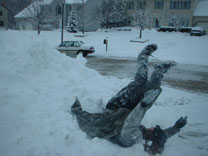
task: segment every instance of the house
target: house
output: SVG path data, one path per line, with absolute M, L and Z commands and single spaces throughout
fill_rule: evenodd
M 4 28 L 7 29 L 12 28 L 13 22 L 12 21 L 13 17 L 10 11 L 4 4 L 0 4 L 0 28 Z
M 128 15 L 131 19 L 132 18 L 135 12 L 136 7 L 135 7 L 139 2 L 139 6 L 145 6 L 146 10 L 150 13 L 150 27 L 156 28 L 162 25 L 165 26 L 183 26 L 187 27 L 192 26 L 194 25 L 193 16 L 196 7 L 199 1 L 197 0 L 126 0 L 127 17 Z
M 61 7 L 61 1 L 59 0 L 41 0 L 43 1 L 36 0 L 34 2 L 30 4 L 16 15 L 15 16 L 16 25 L 16 29 L 37 29 L 37 24 L 36 24 L 38 16 L 42 16 L 39 18 L 42 18 L 42 29 L 46 29 L 58 28 L 60 24 L 59 25 L 61 18 L 61 12 L 62 8 Z
M 94 16 L 92 7 L 97 5 L 98 4 L 94 2 L 97 0 L 67 0 L 63 1 L 59 0 L 43 0 L 42 2 L 38 1 L 38 4 L 35 4 L 36 1 L 29 5 L 15 16 L 16 26 L 17 29 L 37 29 L 37 27 L 34 23 L 30 22 L 37 16 L 37 13 L 41 13 L 44 15 L 45 19 L 42 25 L 42 29 L 46 29 L 61 28 L 62 20 L 62 2 L 64 2 L 64 26 L 66 27 L 68 22 L 68 18 L 72 12 L 72 11 L 76 11 L 77 15 L 85 22 L 83 22 L 85 31 L 89 31 L 96 30 L 100 27 L 97 21 L 92 17 Z M 80 30 L 84 28 L 80 25 Z M 36 21 L 38 20 L 33 20 Z
M 193 14 L 193 26 L 198 26 L 203 27 L 206 31 L 208 34 L 208 0 L 201 0 L 201 2 L 200 0 L 198 4 L 197 4 Z

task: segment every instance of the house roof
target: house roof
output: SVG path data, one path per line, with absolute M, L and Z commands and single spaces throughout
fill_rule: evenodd
M 12 16 L 13 16 L 12 13 L 9 8 L 6 7 L 5 4 L 0 3 L 1 6 L 8 10 L 8 13 Z
M 199 1 L 194 11 L 193 16 L 208 16 L 208 0 L 203 0 Z
M 67 4 L 71 4 L 82 3 L 84 1 L 82 0 L 65 0 L 66 5 Z M 85 3 L 87 0 L 84 0 Z
M 40 10 L 40 5 L 49 5 L 54 1 L 52 0 L 45 0 L 41 1 L 36 1 L 32 3 L 25 8 L 16 15 L 15 14 L 15 18 L 31 17 L 35 17 Z
M 9 10 L 4 4 L 0 3 L 1 6 L 8 10 Z

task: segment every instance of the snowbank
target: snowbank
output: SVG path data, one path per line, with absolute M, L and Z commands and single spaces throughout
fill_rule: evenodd
M 37 36 L 36 32 L 0 31 L 0 85 L 0 153 L 5 156 L 44 156 L 48 155 L 53 156 L 89 156 L 93 155 L 102 156 L 107 156 L 119 155 L 124 156 L 129 155 L 133 156 L 146 155 L 141 144 L 138 144 L 130 148 L 121 148 L 105 140 L 96 138 L 90 139 L 79 128 L 74 118 L 70 112 L 70 108 L 74 101 L 76 96 L 78 96 L 84 108 L 91 112 L 100 112 L 107 102 L 115 93 L 129 82 L 129 80 L 121 80 L 111 77 L 104 77 L 95 71 L 85 67 L 86 60 L 80 56 L 75 59 L 62 55 L 52 48 L 51 42 L 48 42 L 44 36 Z M 193 156 L 199 155 L 206 156 L 207 154 L 208 133 L 207 104 L 208 97 L 203 94 L 195 94 L 164 87 L 163 92 L 151 110 L 146 115 L 144 119 L 143 124 L 149 127 L 159 124 L 164 128 L 172 125 L 181 116 L 188 115 L 188 125 L 177 135 L 171 138 L 167 143 L 163 155 L 173 156 L 177 155 L 182 156 L 186 155 Z

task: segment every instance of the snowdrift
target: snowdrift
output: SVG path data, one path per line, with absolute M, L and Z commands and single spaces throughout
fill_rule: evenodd
M 102 156 L 112 156 L 119 155 L 124 156 L 129 155 L 134 156 L 143 155 L 147 155 L 143 150 L 143 146 L 138 144 L 130 148 L 122 148 L 107 141 L 99 138 L 89 139 L 84 132 L 80 130 L 74 118 L 70 112 L 70 108 L 74 101 L 76 96 L 78 96 L 84 109 L 91 112 L 100 112 L 110 98 L 120 89 L 127 84 L 131 80 L 122 80 L 111 77 L 104 77 L 95 71 L 85 67 L 86 60 L 80 56 L 75 59 L 62 55 L 54 49 L 44 37 L 37 36 L 36 32 L 2 31 L 0 33 L 0 85 L 0 154 L 6 156 L 79 156 L 89 156 L 93 155 Z M 203 156 L 207 155 L 208 131 L 208 121 L 206 111 L 208 107 L 206 103 L 208 99 L 205 95 L 193 94 L 165 87 L 163 87 L 163 92 L 151 110 L 146 115 L 144 119 L 143 124 L 149 127 L 159 124 L 164 128 L 173 125 L 176 120 L 181 116 L 188 115 L 188 124 L 178 135 L 171 138 L 167 143 L 163 155 L 178 155 L 182 156 L 186 155 L 193 156 L 199 155 Z

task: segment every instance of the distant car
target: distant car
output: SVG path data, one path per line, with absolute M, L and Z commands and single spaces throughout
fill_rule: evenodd
M 202 36 L 206 34 L 205 29 L 201 27 L 193 27 L 190 33 L 191 36 Z
M 168 31 L 169 32 L 176 31 L 176 28 L 172 26 L 160 26 L 157 30 L 159 33 L 160 31 L 164 32 Z
M 192 29 L 192 27 L 180 27 L 179 30 L 179 32 L 186 33 L 190 33 Z
M 86 46 L 83 41 L 65 41 L 59 45 L 56 49 L 62 53 L 65 53 L 66 55 L 75 54 L 75 55 L 82 54 L 84 58 L 85 57 L 87 56 L 87 55 L 95 52 L 95 50 L 93 46 Z

